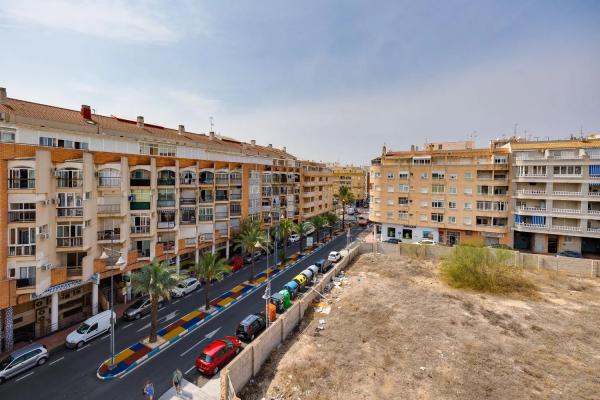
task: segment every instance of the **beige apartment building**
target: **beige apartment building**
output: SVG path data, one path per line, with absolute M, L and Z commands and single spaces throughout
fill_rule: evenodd
M 128 276 L 154 259 L 166 260 L 176 273 L 196 260 L 203 251 L 219 252 L 227 258 L 243 217 L 260 220 L 265 228 L 284 218 L 300 221 L 331 209 L 331 179 L 324 165 L 300 161 L 283 149 L 243 142 L 217 135 L 191 133 L 181 124 L 176 130 L 148 123 L 140 116 L 135 120 L 94 114 L 89 106 L 83 105 L 80 110 L 65 109 L 6 97 L 6 89 L 0 88 L 0 205 L 7 213 L 0 221 L 0 347 L 11 348 L 14 341 L 30 339 L 55 331 L 108 307 L 110 277 L 115 276 L 117 301 L 122 301 L 132 296 Z M 107 261 L 99 257 L 105 251 L 116 256 Z M 119 255 L 125 259 L 124 265 L 115 265 Z
M 350 165 L 346 166 L 335 164 L 330 164 L 330 169 L 332 170 L 333 178 L 333 184 L 332 188 L 334 195 L 339 192 L 340 186 L 345 186 L 349 188 L 354 195 L 356 200 L 360 202 L 367 200 L 368 196 L 368 189 L 367 185 L 368 175 L 368 168 Z
M 476 149 L 472 141 L 460 142 L 434 143 L 426 144 L 422 149 L 412 146 L 410 151 L 389 152 L 384 147 L 381 156 L 373 160 L 370 170 L 370 220 L 376 223 L 382 240 L 397 238 L 405 242 L 416 242 L 425 238 L 450 245 L 473 240 L 480 240 L 487 244 L 508 244 L 512 242 L 509 223 L 510 208 L 509 183 L 510 166 L 508 149 L 491 147 Z

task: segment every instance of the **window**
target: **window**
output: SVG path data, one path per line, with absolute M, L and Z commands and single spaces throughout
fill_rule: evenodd
M 454 216 L 449 216 L 448 219 L 448 223 L 451 224 L 456 224 L 456 217 Z
M 420 204 L 421 207 L 424 208 L 428 207 L 428 202 L 426 201 L 421 201 Z
M 57 217 L 83 217 L 82 199 L 81 195 L 77 193 L 61 193 L 63 192 L 57 194 Z
M 34 222 L 36 217 L 36 210 L 35 203 L 9 203 L 9 222 Z
M 581 166 L 573 165 L 564 165 L 562 166 L 555 166 L 553 167 L 553 171 L 554 175 L 581 175 L 582 171 Z
M 388 199 L 387 202 L 388 205 L 394 205 L 394 203 L 393 199 Z
M 375 186 L 375 191 L 381 191 L 381 186 Z
M 418 165 L 430 165 L 431 163 L 431 159 L 429 158 L 413 158 L 413 164 Z
M 0 142 L 7 143 L 13 143 L 15 142 L 16 130 L 11 128 L 0 128 Z
M 13 228 L 9 229 L 9 256 L 28 256 L 35 255 L 35 228 L 31 227 L 29 228 Z
M 464 179 L 467 180 L 471 180 L 472 178 L 472 173 L 470 172 L 465 172 L 464 175 Z
M 14 189 L 31 189 L 35 188 L 35 170 L 31 168 L 27 167 L 21 167 L 17 168 L 11 168 L 9 172 L 9 188 Z
M 467 195 L 472 195 L 472 188 L 464 188 L 464 194 Z
M 150 240 L 139 240 L 132 242 L 132 250 L 137 250 L 137 255 L 141 258 L 145 257 L 146 258 L 150 257 Z
M 444 193 L 445 189 L 445 185 L 435 184 L 433 185 L 432 186 L 432 193 Z
M 454 181 L 458 179 L 458 175 L 454 173 L 450 174 L 449 173 L 449 178 L 450 180 L 454 180 Z
M 444 215 L 440 213 L 432 213 L 431 215 L 431 219 L 433 222 L 442 223 L 444 218 Z
M 387 174 L 387 178 L 389 179 L 393 179 L 394 177 L 394 173 L 392 172 L 388 172 Z
M 573 241 L 573 237 L 571 236 L 563 236 L 565 244 L 566 243 L 572 243 Z
M 491 211 L 492 209 L 492 202 L 488 201 L 477 201 L 476 204 L 476 209 L 479 211 Z
M 398 175 L 398 178 L 401 179 L 409 179 L 409 172 L 407 171 L 400 171 Z
M 433 200 L 431 204 L 432 208 L 444 208 L 445 202 L 442 200 Z
M 376 172 L 372 175 L 374 175 L 374 178 L 379 178 L 381 177 L 381 173 L 380 172 Z
M 465 202 L 464 205 L 464 209 L 467 210 L 471 210 L 472 208 L 472 203 L 470 202 Z
M 387 192 L 389 193 L 393 193 L 394 191 L 394 187 L 392 186 L 388 186 L 387 188 Z
M 387 219 L 393 219 L 393 214 L 395 213 L 391 212 L 387 212 L 386 215 Z
M 491 219 L 489 217 L 485 217 L 477 216 L 476 219 L 476 225 L 491 225 L 490 222 Z
M 427 221 L 427 215 L 420 214 L 422 215 L 419 216 L 419 220 L 422 221 Z
M 486 185 L 478 185 L 477 188 L 477 194 L 480 195 L 489 195 L 490 193 L 490 187 Z
M 451 194 L 457 194 L 457 188 L 455 187 L 449 187 L 448 189 L 448 193 Z
M 398 204 L 402 206 L 408 206 L 409 204 L 409 199 L 406 197 L 398 197 Z
M 64 223 L 57 223 L 57 247 L 72 247 L 81 246 L 83 241 L 82 233 L 83 231 L 83 224 L 79 223 L 73 223 L 68 222 Z
M 167 156 L 174 157 L 176 154 L 176 146 L 174 145 L 162 143 L 159 144 L 142 142 L 140 145 L 140 154 L 149 155 Z
M 82 186 L 83 180 L 83 172 L 80 170 L 72 168 L 65 168 L 57 170 L 57 183 L 58 187 L 65 188 L 77 188 Z
M 409 192 L 410 188 L 410 186 L 409 185 L 401 184 L 403 185 L 399 185 L 399 192 Z
M 451 200 L 448 204 L 448 208 L 451 209 L 456 209 L 457 207 L 457 203 L 452 201 Z
M 469 217 L 464 217 L 463 220 L 463 224 L 466 225 L 471 225 L 471 218 Z
M 213 219 L 213 208 L 211 207 L 202 207 L 204 208 L 199 208 L 199 221 L 212 221 Z
M 445 179 L 445 172 L 443 171 L 436 171 L 432 172 L 432 179 L 437 180 L 441 180 Z
M 175 189 L 158 189 L 157 207 L 171 207 L 175 206 Z
M 150 226 L 151 220 L 149 215 L 143 214 L 132 214 L 130 222 L 131 229 L 131 233 L 135 234 L 146 233 L 150 233 Z
M 428 177 L 428 173 L 426 172 L 422 172 L 420 175 L 420 179 L 427 179 Z
M 423 187 L 421 188 L 420 189 L 420 193 L 424 194 L 428 193 L 428 189 L 427 187 Z
M 405 211 L 400 211 L 398 214 L 398 218 L 401 220 L 408 220 L 409 218 L 409 213 Z
M 494 163 L 497 164 L 507 164 L 507 157 L 505 156 L 494 156 Z
M 120 171 L 116 169 L 110 168 L 106 168 L 98 171 L 98 185 L 101 187 L 115 187 L 120 186 Z
M 41 146 L 56 147 L 56 139 L 47 137 L 40 137 L 39 140 L 39 145 Z

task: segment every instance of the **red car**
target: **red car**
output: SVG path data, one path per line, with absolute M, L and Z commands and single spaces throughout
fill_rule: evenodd
M 241 342 L 237 337 L 231 336 L 224 336 L 226 337 L 214 341 L 207 346 L 198 357 L 196 361 L 196 368 L 200 373 L 211 376 L 217 374 L 220 368 L 237 355 L 241 350 Z
M 231 259 L 229 264 L 234 272 L 242 268 L 244 263 L 243 258 L 241 257 L 235 257 Z

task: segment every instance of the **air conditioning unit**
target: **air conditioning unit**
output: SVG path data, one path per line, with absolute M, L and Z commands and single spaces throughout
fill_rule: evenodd
M 45 263 L 41 265 L 41 270 L 50 270 L 54 268 L 54 265 L 50 263 Z
M 61 176 L 59 171 L 55 168 L 52 168 L 51 172 L 52 172 L 55 177 L 59 177 Z
M 49 239 L 49 233 L 42 233 L 38 236 L 40 236 L 40 238 L 45 239 Z
M 34 306 L 36 309 L 45 306 L 45 302 L 43 300 L 39 299 L 35 301 Z

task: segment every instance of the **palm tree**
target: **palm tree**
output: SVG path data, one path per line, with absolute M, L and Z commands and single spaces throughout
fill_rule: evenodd
M 209 293 L 213 281 L 221 281 L 226 274 L 230 273 L 231 269 L 226 263 L 226 258 L 220 258 L 215 254 L 211 252 L 204 252 L 199 262 L 194 264 L 191 269 L 195 272 L 197 277 L 205 281 L 205 309 L 208 310 L 210 305 L 209 302 L 210 298 Z
M 258 243 L 264 246 L 266 245 L 266 241 L 265 237 L 259 228 L 255 226 L 251 226 L 246 230 L 241 232 L 239 236 L 235 240 L 235 248 L 250 254 L 252 259 L 251 270 L 250 283 L 254 283 L 255 255 L 253 254 L 257 251 L 256 244 Z
M 338 216 L 334 213 L 332 212 L 328 212 L 324 214 L 323 215 L 323 216 L 327 222 L 327 224 L 329 227 L 330 232 L 330 236 L 333 237 L 333 229 L 335 225 L 339 220 Z
M 139 271 L 132 274 L 131 283 L 132 281 L 132 289 L 135 294 L 146 294 L 150 297 L 151 303 L 150 343 L 155 343 L 157 340 L 157 320 L 158 306 L 160 298 L 170 299 L 170 290 L 174 288 L 179 280 L 169 271 L 167 262 L 154 259 L 151 264 L 145 266 Z
M 307 221 L 306 221 L 294 225 L 294 232 L 298 234 L 300 237 L 299 247 L 300 249 L 300 253 L 302 253 L 303 249 L 303 240 L 311 229 L 315 229 L 311 222 Z
M 321 215 L 320 215 L 313 217 L 310 221 L 313 226 L 315 229 L 316 233 L 317 243 L 319 242 L 320 235 L 320 231 L 326 226 L 326 222 L 325 218 Z
M 288 219 L 284 219 L 277 225 L 277 229 L 276 231 L 280 240 L 283 242 L 283 251 L 282 264 L 284 266 L 287 255 L 287 240 L 294 231 L 295 224 L 292 220 Z
M 342 229 L 345 229 L 345 222 L 346 204 L 353 204 L 355 201 L 355 197 L 354 195 L 347 186 L 340 186 L 337 195 L 338 200 L 342 203 Z

